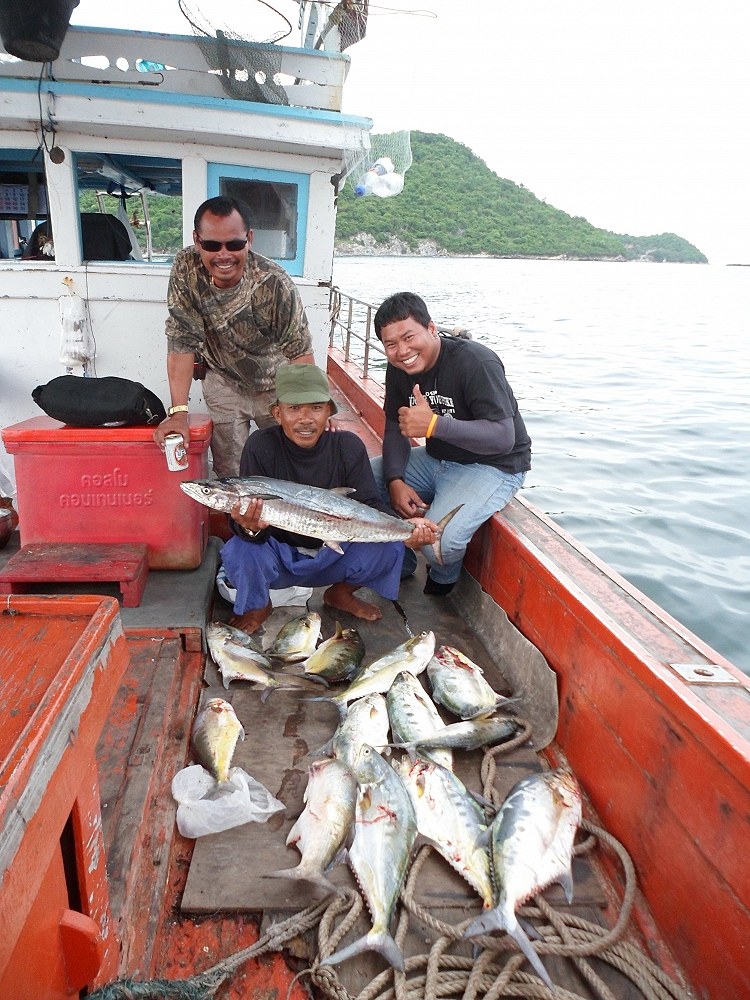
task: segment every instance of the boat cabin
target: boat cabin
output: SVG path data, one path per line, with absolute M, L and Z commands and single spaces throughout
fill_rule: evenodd
M 275 46 L 183 36 L 70 27 L 54 63 L 30 63 L 0 51 L 0 283 L 4 334 L 0 348 L 0 427 L 39 414 L 29 394 L 35 386 L 65 372 L 124 376 L 141 382 L 166 398 L 165 298 L 171 260 L 178 249 L 193 242 L 193 212 L 204 199 L 223 193 L 243 198 L 251 206 L 255 220 L 253 249 L 281 264 L 297 282 L 311 326 L 318 363 L 325 364 L 337 190 L 346 164 L 367 154 L 371 121 L 341 114 L 341 97 L 350 57 L 334 49 Z M 61 365 L 61 297 L 81 299 L 91 345 L 77 365 Z M 190 399 L 200 405 L 200 383 Z

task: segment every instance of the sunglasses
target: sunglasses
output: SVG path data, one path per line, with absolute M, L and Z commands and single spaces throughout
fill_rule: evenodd
M 224 242 L 213 240 L 204 240 L 196 235 L 196 240 L 203 249 L 208 252 L 219 252 L 222 248 L 226 248 L 229 252 L 237 252 L 245 249 L 248 243 L 248 238 L 239 239 L 235 239 Z

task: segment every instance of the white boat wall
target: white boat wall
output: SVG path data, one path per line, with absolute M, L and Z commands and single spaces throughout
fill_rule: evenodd
M 367 154 L 371 120 L 341 115 L 341 97 L 350 57 L 340 52 L 252 43 L 233 43 L 232 54 L 215 38 L 199 43 L 193 37 L 70 27 L 55 62 L 43 64 L 17 60 L 0 47 L 0 318 L 0 427 L 41 414 L 31 397 L 32 388 L 66 372 L 123 376 L 143 382 L 168 402 L 165 363 L 165 301 L 171 259 L 178 246 L 191 244 L 195 208 L 206 198 L 227 193 L 246 198 L 258 220 L 253 248 L 283 265 L 298 284 L 312 329 L 316 361 L 325 366 L 335 223 L 335 197 L 345 164 Z M 100 211 L 118 214 L 132 245 L 126 259 L 115 259 L 117 252 L 87 248 L 82 201 L 85 192 L 95 193 Z M 171 250 L 152 246 L 148 205 L 158 198 L 172 198 L 180 221 Z M 95 358 L 60 361 L 66 313 L 83 318 L 95 345 Z M 44 223 L 41 231 L 53 239 L 39 248 L 33 232 Z M 191 403 L 201 407 L 200 382 L 194 382 Z M 60 300 L 78 296 L 77 308 L 62 309 Z M 12 466 L 7 456 L 0 454 L 1 467 Z

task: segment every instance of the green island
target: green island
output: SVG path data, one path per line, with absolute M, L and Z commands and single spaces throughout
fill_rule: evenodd
M 498 176 L 466 146 L 444 135 L 411 131 L 412 165 L 406 174 L 405 188 L 397 197 L 355 196 L 349 183 L 339 192 L 336 230 L 336 253 L 342 255 L 374 255 L 407 254 L 422 255 L 555 258 L 565 259 L 708 263 L 707 259 L 692 243 L 672 233 L 644 236 L 618 234 L 594 227 L 585 218 L 572 216 L 540 200 L 524 186 Z

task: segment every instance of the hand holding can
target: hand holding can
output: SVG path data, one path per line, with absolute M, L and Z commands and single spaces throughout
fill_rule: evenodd
M 181 471 L 187 469 L 189 464 L 188 455 L 182 434 L 172 433 L 165 436 L 165 452 L 168 469 L 172 471 Z

